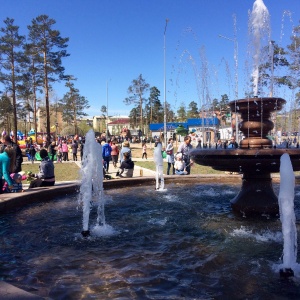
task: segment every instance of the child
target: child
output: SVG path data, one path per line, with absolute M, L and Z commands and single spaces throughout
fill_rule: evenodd
M 36 149 L 35 151 L 34 145 L 30 145 L 29 151 L 28 151 L 30 158 L 31 163 L 33 164 L 35 159 Z
M 145 142 L 142 144 L 142 152 L 143 150 L 142 155 L 142 159 L 144 159 L 144 156 L 147 160 L 147 146 Z
M 180 152 L 178 155 L 177 153 L 175 164 L 174 163 L 175 173 L 177 175 L 186 175 L 187 173 L 185 167 L 186 169 L 186 165 L 185 163 L 182 159 L 182 155 Z
M 56 155 L 57 157 L 57 163 L 62 163 L 62 148 L 61 144 L 58 144 L 57 149 Z
M 11 180 L 12 178 L 13 185 L 12 189 L 9 190 L 7 182 L 6 181 L 3 187 L 3 191 L 6 192 L 24 192 L 22 182 L 22 180 L 26 180 L 27 178 L 27 176 L 26 175 L 22 175 L 18 173 L 12 173 L 11 175 L 10 173 Z

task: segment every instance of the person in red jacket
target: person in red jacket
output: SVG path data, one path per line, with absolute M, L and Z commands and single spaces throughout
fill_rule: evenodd
M 111 155 L 112 161 L 114 168 L 117 168 L 117 165 L 119 153 L 119 149 L 117 145 L 116 146 L 116 141 L 112 141 L 111 150 L 112 148 Z

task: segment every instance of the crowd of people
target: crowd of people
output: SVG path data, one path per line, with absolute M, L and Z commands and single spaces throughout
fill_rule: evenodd
M 62 163 L 70 160 L 77 161 L 79 152 L 82 161 L 85 142 L 85 138 L 76 136 L 71 141 L 64 137 L 60 137 L 50 143 L 48 147 L 37 148 L 34 143 L 29 143 L 27 151 L 28 160 L 34 163 L 38 153 L 40 162 L 38 174 L 22 174 L 22 167 L 23 157 L 22 152 L 18 144 L 12 141 L 10 135 L 3 135 L 1 139 L 0 150 L 0 170 L 1 186 L 0 193 L 22 191 L 22 180 L 29 179 L 30 183 L 29 188 L 45 186 L 52 186 L 55 184 L 54 161 L 58 163 Z M 102 151 L 103 171 L 104 175 L 109 174 L 110 166 L 116 169 L 116 176 L 126 178 L 133 177 L 134 168 L 134 164 L 129 140 L 125 139 L 121 140 L 115 137 L 106 139 L 104 136 L 94 138 L 102 145 Z M 174 139 L 170 137 L 164 149 L 158 136 L 155 141 L 155 147 L 159 142 L 162 157 L 167 163 L 167 175 L 190 175 L 192 163 L 190 153 L 193 148 L 191 136 L 187 135 L 178 147 L 174 147 Z M 148 160 L 148 149 L 146 141 L 142 141 L 142 147 L 141 158 Z M 225 148 L 239 148 L 233 136 L 226 144 Z M 216 148 L 224 148 L 224 143 L 219 140 L 216 144 Z M 194 148 L 202 147 L 201 142 Z M 152 149 L 151 143 L 149 148 Z
M 65 161 L 69 161 L 69 151 L 71 151 L 73 160 L 77 162 L 77 157 L 78 149 L 81 153 L 81 158 L 85 141 L 84 138 L 80 139 L 75 136 L 71 143 L 67 144 L 67 137 L 60 137 L 56 140 L 53 140 L 47 148 L 46 148 L 44 144 L 42 148 L 31 140 L 28 142 L 26 152 L 29 161 L 33 163 L 37 160 L 37 154 L 40 161 L 39 172 L 34 174 L 30 173 L 25 175 L 22 171 L 23 154 L 18 143 L 13 142 L 11 136 L 7 134 L 1 135 L 0 154 L 0 178 L 1 180 L 0 193 L 11 192 L 19 192 L 23 191 L 22 181 L 25 180 L 30 181 L 29 188 L 33 188 L 45 186 L 52 186 L 55 184 L 54 161 L 58 163 Z

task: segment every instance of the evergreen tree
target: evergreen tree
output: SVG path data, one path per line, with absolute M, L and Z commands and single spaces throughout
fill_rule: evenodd
M 43 93 L 43 58 L 40 54 L 35 48 L 34 45 L 29 43 L 24 45 L 25 53 L 27 58 L 26 71 L 23 77 L 23 88 L 22 93 L 23 97 L 27 103 L 25 107 L 28 111 L 33 113 L 33 121 L 35 133 L 35 138 L 37 141 L 37 108 L 38 102 L 37 93 Z
M 68 81 L 65 86 L 70 89 L 69 90 L 59 102 L 63 112 L 63 120 L 69 123 L 73 122 L 74 124 L 75 130 L 75 134 L 78 134 L 77 124 L 77 120 L 80 116 L 84 116 L 88 115 L 84 112 L 84 109 L 89 108 L 89 104 L 87 99 L 79 94 L 79 90 L 75 88 L 73 83 L 69 81 Z
M 189 103 L 187 113 L 187 118 L 199 118 L 199 113 L 197 105 L 197 103 L 193 101 Z
M 219 103 L 221 118 L 221 120 L 225 122 L 228 114 L 230 114 L 229 101 L 228 95 L 227 94 L 223 94 L 222 96 L 221 94 L 221 99 Z
M 43 72 L 43 85 L 45 97 L 47 140 L 48 144 L 50 141 L 50 108 L 49 93 L 52 83 L 61 79 L 65 79 L 64 74 L 64 68 L 62 65 L 62 58 L 69 56 L 66 51 L 67 45 L 69 38 L 62 38 L 59 31 L 52 28 L 57 22 L 46 15 L 41 15 L 36 18 L 32 20 L 32 24 L 28 26 L 29 32 L 29 39 L 32 45 L 37 52 L 43 57 L 43 61 L 41 65 Z
M 286 85 L 291 86 L 291 80 L 290 76 L 276 76 L 275 70 L 279 68 L 288 68 L 289 63 L 286 57 L 288 53 L 281 47 L 280 47 L 273 41 L 271 41 L 272 47 L 267 47 L 263 49 L 270 52 L 270 48 L 273 50 L 269 54 L 269 59 L 266 63 L 259 65 L 259 81 L 258 85 L 260 90 L 264 87 L 269 87 L 270 93 L 271 97 L 273 93 L 273 88 L 276 84 L 277 86 Z
M 128 91 L 127 91 L 130 96 L 126 98 L 125 97 L 124 103 L 128 105 L 133 104 L 139 106 L 140 111 L 139 116 L 140 114 L 140 128 L 142 131 L 143 125 L 143 106 L 146 101 L 145 97 L 144 99 L 144 95 L 149 89 L 149 84 L 143 79 L 142 74 L 140 74 L 137 79 L 133 80 L 131 85 L 128 87 Z
M 158 88 L 154 86 L 150 88 L 150 95 L 148 99 L 148 103 L 147 105 L 149 109 L 149 116 L 148 121 L 149 119 L 149 123 L 153 123 L 153 117 L 154 115 L 157 120 L 158 116 L 159 110 L 159 105 L 161 106 L 160 100 L 159 99 L 160 95 L 160 91 L 157 89 Z
M 13 114 L 14 110 L 11 99 L 6 95 L 2 95 L 0 99 L 0 113 L 2 121 L 1 125 L 5 128 L 7 132 L 10 130 L 11 117 Z
M 17 139 L 17 91 L 21 81 L 22 77 L 22 64 L 24 61 L 24 53 L 22 50 L 22 48 L 25 38 L 24 36 L 19 35 L 19 27 L 14 24 L 14 19 L 6 18 L 8 19 L 4 20 L 5 27 L 0 28 L 0 32 L 3 34 L 0 37 L 0 55 L 1 53 L 0 69 L 4 69 L 4 72 L 0 72 L 0 80 L 4 85 L 8 94 L 12 97 L 13 117 L 13 126 L 14 136 L 15 142 Z
M 298 87 L 298 92 L 296 92 L 295 97 L 296 101 L 299 106 L 300 100 L 300 94 L 299 90 L 300 86 L 300 38 L 300 25 L 293 27 L 293 34 L 291 37 L 291 43 L 288 47 L 289 51 L 289 55 L 291 58 L 290 64 L 290 68 L 293 74 L 292 77 L 291 84 L 290 88 L 297 89 Z
M 138 108 L 134 108 L 130 111 L 129 115 L 130 121 L 130 125 L 135 128 L 137 127 L 138 121 L 140 117 L 140 110 Z
M 107 107 L 104 105 L 102 105 L 101 108 L 100 112 L 101 111 L 103 117 L 105 117 L 107 112 Z
M 174 111 L 171 109 L 171 105 L 167 102 L 166 103 L 166 121 L 169 122 L 173 122 L 175 119 L 176 118 L 175 115 Z M 162 114 L 162 121 L 163 119 L 163 112 Z
M 212 102 L 210 110 L 211 109 L 213 111 L 218 111 L 220 110 L 220 106 L 219 101 L 218 99 L 214 98 Z
M 177 109 L 177 114 L 179 122 L 185 122 L 187 118 L 187 114 L 185 104 L 186 103 L 182 102 L 178 110 Z

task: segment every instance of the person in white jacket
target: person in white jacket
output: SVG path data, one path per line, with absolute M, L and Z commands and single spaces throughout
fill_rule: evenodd
M 175 170 L 175 174 L 178 175 L 187 175 L 186 166 L 186 164 L 184 160 L 183 162 L 182 155 L 183 154 L 179 153 L 176 156 L 176 160 L 174 166 Z

